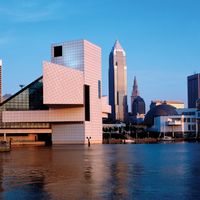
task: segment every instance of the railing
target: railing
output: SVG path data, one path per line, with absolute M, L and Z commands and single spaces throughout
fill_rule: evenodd
M 177 126 L 181 125 L 181 121 L 169 121 L 165 123 L 167 124 L 165 125 L 172 126 Z

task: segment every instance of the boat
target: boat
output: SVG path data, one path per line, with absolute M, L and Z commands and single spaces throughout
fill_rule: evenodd
M 127 144 L 134 144 L 135 142 L 135 140 L 129 139 L 125 139 L 124 143 Z
M 162 138 L 160 138 L 160 141 L 169 142 L 176 140 L 170 136 L 165 136 Z
M 12 149 L 11 148 L 10 142 L 6 141 L 0 141 L 0 152 L 8 152 Z

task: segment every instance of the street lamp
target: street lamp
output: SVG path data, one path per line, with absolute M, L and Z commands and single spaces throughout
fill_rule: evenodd
M 88 141 L 88 147 L 90 147 L 90 141 L 91 137 L 86 137 Z

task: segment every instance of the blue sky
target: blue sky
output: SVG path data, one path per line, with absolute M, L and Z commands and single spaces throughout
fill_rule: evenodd
M 38 77 L 42 74 L 42 60 L 50 60 L 50 47 L 51 43 L 66 41 L 76 39 L 86 39 L 98 45 L 102 48 L 103 94 L 108 94 L 108 57 L 111 49 L 116 39 L 118 39 L 125 50 L 127 55 L 128 85 L 128 100 L 130 97 L 133 81 L 133 77 L 137 76 L 139 86 L 140 94 L 146 102 L 148 110 L 150 101 L 154 99 L 171 100 L 181 100 L 187 103 L 187 84 L 186 80 L 187 76 L 199 71 L 200 65 L 200 0 L 92 0 L 63 0 L 59 1 L 43 0 L 8 0 L 6 1 L 1 1 L 0 10 L 0 56 L 3 60 L 3 94 L 8 93 L 14 93 L 19 90 L 19 84 L 27 84 Z

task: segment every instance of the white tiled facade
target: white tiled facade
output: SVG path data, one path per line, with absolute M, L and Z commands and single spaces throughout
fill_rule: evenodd
M 98 81 L 101 81 L 101 49 L 95 45 L 85 40 L 71 41 L 73 42 L 60 43 L 52 45 L 51 49 L 52 57 L 51 59 L 53 63 L 61 65 L 60 66 L 52 64 L 48 66 L 44 66 L 44 90 L 46 93 L 44 92 L 44 98 L 49 96 L 48 90 L 54 90 L 55 93 L 55 84 L 59 85 L 56 90 L 60 90 L 59 87 L 63 87 L 62 93 L 65 93 L 65 87 L 66 89 L 66 97 L 62 98 L 63 94 L 58 95 L 54 100 L 53 104 L 60 105 L 59 100 L 66 105 L 71 105 L 75 106 L 75 103 L 82 105 L 84 108 L 84 100 L 83 96 L 84 90 L 84 85 L 88 85 L 90 88 L 90 118 L 89 122 L 84 119 L 83 118 L 82 125 L 74 123 L 78 120 L 74 120 L 72 125 L 68 124 L 62 125 L 54 123 L 52 127 L 53 127 L 53 138 L 52 136 L 53 143 L 62 143 L 62 141 L 65 143 L 81 143 L 87 143 L 87 137 L 91 138 L 91 142 L 96 143 L 102 143 L 102 105 L 101 98 L 98 98 Z M 54 48 L 58 46 L 62 46 L 62 56 L 54 57 Z M 51 73 L 55 78 L 55 82 L 52 86 L 51 81 L 47 75 L 48 73 L 45 74 L 45 70 Z M 79 107 L 80 111 L 80 115 L 83 116 L 83 112 L 81 112 L 82 107 Z M 63 70 L 60 74 L 58 71 L 62 68 Z M 65 67 L 69 72 L 65 72 Z M 68 91 L 72 90 L 72 93 L 68 93 Z M 64 103 L 61 99 L 66 99 Z M 50 96 L 49 100 L 53 99 Z M 77 76 L 73 75 L 77 73 Z M 73 78 L 73 81 L 69 80 Z M 70 102 L 67 102 L 68 98 Z M 76 130 L 74 127 L 78 127 Z M 75 131 L 75 134 L 71 133 Z M 58 83 L 62 82 L 60 85 Z
M 102 96 L 101 100 L 102 98 L 102 118 L 107 118 L 108 117 L 108 113 L 111 113 L 111 107 L 112 106 L 108 105 L 108 96 Z
M 44 104 L 55 105 L 55 104 L 64 105 L 71 105 L 69 104 L 78 105 L 82 105 L 84 104 L 83 99 L 83 88 L 82 90 L 84 83 L 84 76 L 83 72 L 67 67 L 48 62 L 43 62 L 43 74 L 44 94 Z
M 75 108 L 52 108 L 48 110 L 44 110 L 40 111 L 39 110 L 35 111 L 3 111 L 3 121 L 6 122 L 83 122 L 84 120 L 84 108 L 82 107 L 79 107 Z
M 96 143 L 101 143 L 102 141 L 102 103 L 101 96 L 99 99 L 98 94 L 98 81 L 102 82 L 100 81 L 102 80 L 101 69 L 101 49 L 95 45 L 87 41 L 84 41 L 84 82 L 85 84 L 90 86 L 90 112 L 91 117 L 90 121 L 86 121 L 84 122 L 85 126 L 85 137 L 91 137 L 92 141 Z
M 85 40 L 77 40 L 68 42 L 53 44 L 51 47 L 51 62 L 43 62 L 43 104 L 50 108 L 46 110 L 12 110 L 10 111 L 2 110 L 2 123 L 37 123 L 39 122 L 50 123 L 50 127 L 47 131 L 52 133 L 52 140 L 53 144 L 83 144 L 87 143 L 89 137 L 91 143 L 102 143 L 102 117 L 107 117 L 107 116 L 111 109 L 107 102 L 107 97 L 102 98 L 101 91 L 102 78 L 101 71 L 101 48 Z M 59 52 L 59 55 L 55 54 L 56 46 L 63 50 Z M 87 89 L 87 88 L 89 88 L 89 93 Z

